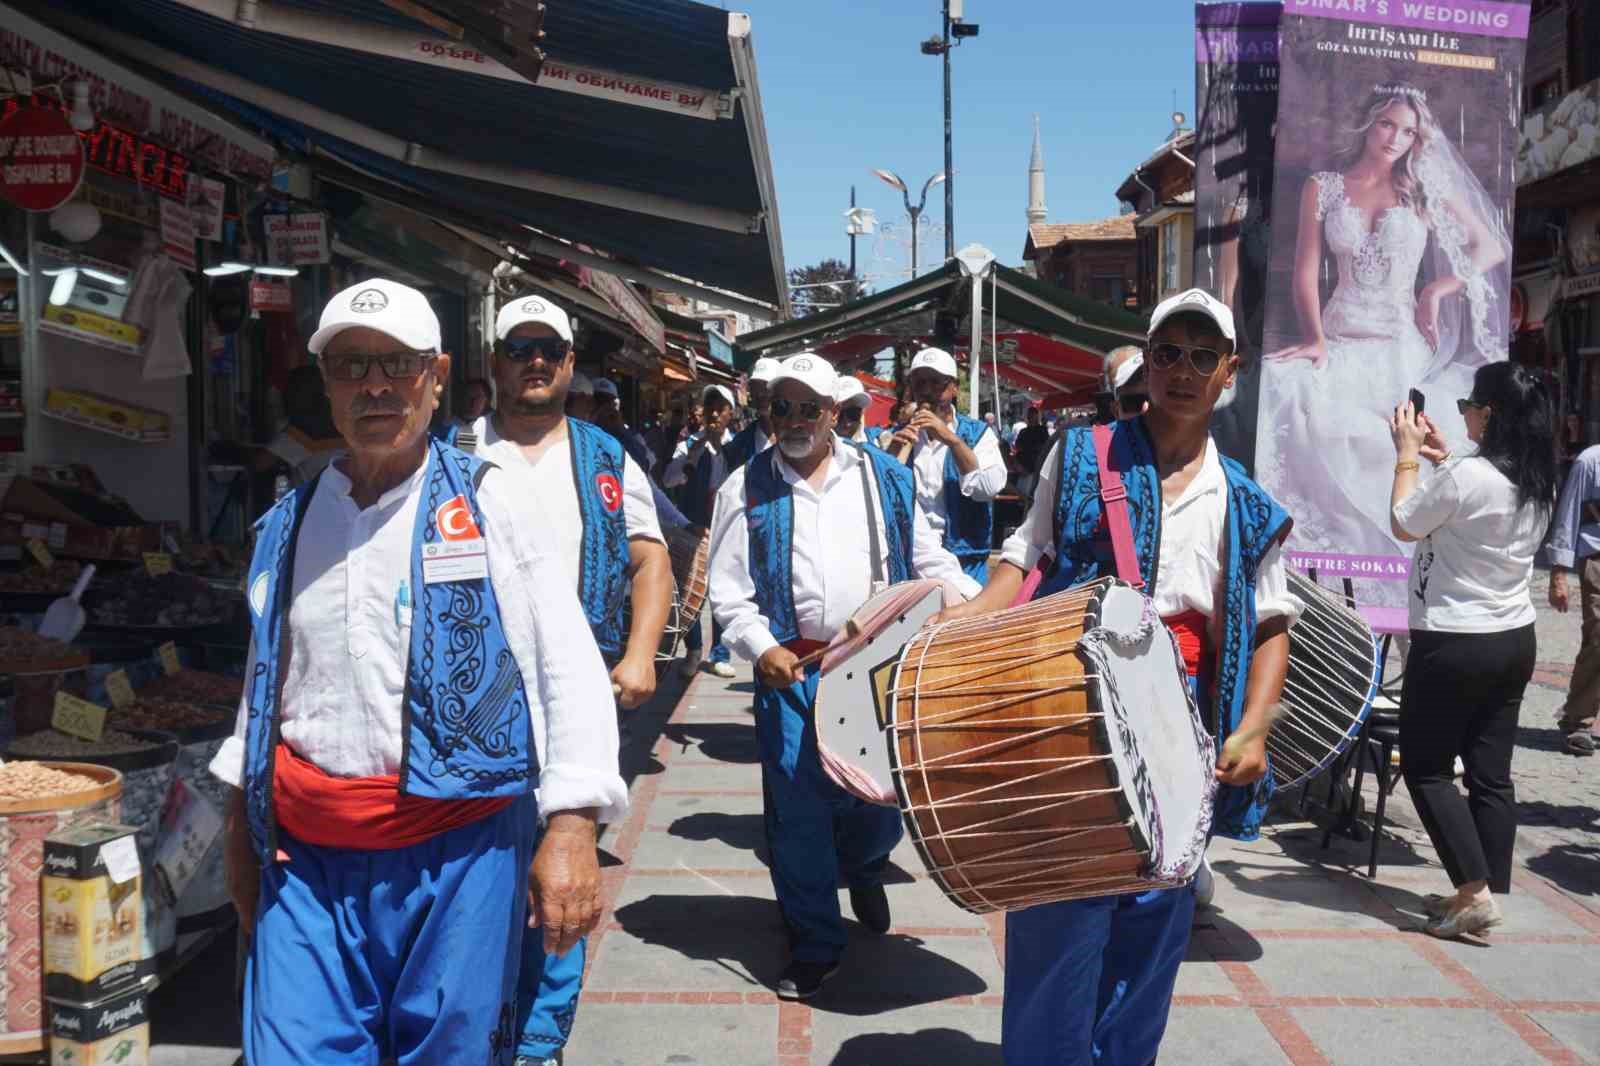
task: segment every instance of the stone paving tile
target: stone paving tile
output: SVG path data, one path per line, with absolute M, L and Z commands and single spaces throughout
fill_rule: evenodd
M 773 1062 L 778 1038 L 777 1012 L 770 1006 L 740 1006 L 716 1004 L 586 1003 L 581 1006 L 566 1054 L 566 1061 L 581 1066 L 727 1066 Z
M 1190 957 L 1181 964 L 1175 987 L 1175 996 L 1239 996 L 1239 990 L 1218 962 Z M 1191 956 L 1195 947 L 1191 943 Z
M 757 814 L 733 814 L 716 811 L 704 811 L 675 819 L 667 830 L 645 829 L 633 857 L 634 866 L 646 868 L 679 867 L 713 867 L 764 868 L 765 845 L 761 817 Z
M 890 1013 L 854 1016 L 818 1010 L 811 1011 L 812 1049 L 810 1062 L 815 1066 L 1001 1066 L 999 1009 L 976 1007 L 954 1007 L 935 1004 L 898 1009 Z
M 1495 1014 L 1487 1010 L 1389 1007 L 1303 1007 L 1290 1010 L 1293 1018 L 1323 1052 L 1331 1066 L 1399 1066 L 1403 1064 L 1447 1062 L 1488 1066 L 1534 1066 L 1546 1061 Z
M 1273 1066 L 1292 1063 L 1253 1009 L 1176 1005 L 1172 1009 L 1162 1044 L 1159 1061 L 1165 1066 Z
M 1580 1056 L 1581 1060 L 1588 1063 L 1600 1063 L 1600 1013 L 1558 1012 L 1534 1012 L 1529 1016 L 1564 1046 Z
M 816 1010 L 850 1014 L 869 1013 L 956 998 L 1001 994 L 1003 987 L 1003 975 L 991 942 L 983 936 L 911 936 L 893 933 L 879 938 L 856 929 L 840 970 L 811 1004 Z
M 714 795 L 680 795 L 671 784 L 656 798 L 649 816 L 649 824 L 667 826 L 676 824 L 679 820 L 703 814 L 722 814 L 734 816 L 749 815 L 761 816 L 763 809 L 762 797 L 757 793 Z
M 1263 956 L 1249 965 L 1274 996 L 1399 997 L 1459 997 L 1466 993 L 1402 940 L 1298 940 L 1274 939 L 1263 942 Z
M 717 891 L 699 879 L 659 878 L 650 880 L 663 888 L 628 899 L 637 890 L 630 884 L 598 946 L 585 988 L 616 991 L 679 990 L 745 993 L 767 989 L 781 971 L 787 956 L 786 938 L 775 903 L 761 894 L 770 886 L 729 881 Z M 727 894 L 743 888 L 748 894 Z
M 1559 1000 L 1600 998 L 1600 944 L 1538 944 L 1496 943 L 1492 931 L 1486 945 L 1467 942 L 1437 942 L 1449 958 L 1458 963 L 1493 992 L 1510 1000 Z M 1587 982 L 1571 983 L 1576 975 L 1589 974 Z
M 1235 867 L 1213 865 L 1218 884 L 1214 905 L 1218 913 L 1236 925 L 1264 928 L 1350 929 L 1388 930 L 1394 928 L 1396 919 L 1382 914 L 1377 902 L 1364 887 L 1330 877 L 1327 873 L 1306 867 L 1243 871 Z

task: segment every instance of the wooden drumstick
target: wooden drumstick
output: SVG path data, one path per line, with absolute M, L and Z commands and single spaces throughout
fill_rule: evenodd
M 821 660 L 834 644 L 830 643 L 797 660 L 796 668 L 804 669 Z M 845 641 L 853 639 L 861 633 L 861 627 L 855 619 L 851 618 L 845 622 L 843 631 Z
M 1284 713 L 1285 709 L 1281 703 L 1275 703 L 1268 708 L 1264 720 L 1260 725 L 1231 734 L 1223 745 L 1221 762 L 1225 764 L 1233 762 L 1239 758 L 1245 745 L 1267 734 L 1275 723 Z
M 898 461 L 906 464 L 909 460 L 910 453 L 914 445 L 910 443 L 900 443 L 892 450 L 891 455 Z M 917 414 L 928 409 L 929 405 L 922 403 L 917 403 L 914 409 Z

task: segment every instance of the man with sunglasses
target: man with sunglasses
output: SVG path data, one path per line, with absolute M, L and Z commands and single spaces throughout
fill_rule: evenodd
M 1255 839 L 1273 789 L 1263 732 L 1269 711 L 1279 697 L 1287 667 L 1288 631 L 1301 606 L 1289 591 L 1281 546 L 1293 522 L 1233 461 L 1220 456 L 1208 430 L 1213 407 L 1237 371 L 1234 318 L 1227 307 L 1196 288 L 1162 302 L 1152 314 L 1146 360 L 1150 408 L 1114 427 L 1109 456 L 1123 478 L 1134 557 L 1144 588 L 1180 645 L 1194 695 L 1218 747 L 1212 832 L 1243 840 Z M 1003 1039 L 1004 1061 L 1019 1066 L 1088 1066 L 1093 1063 L 1154 1063 L 1169 1012 L 1174 982 L 1188 942 L 1195 903 L 1194 885 L 1174 889 L 1055 903 L 1008 913 Z M 1068 429 L 1045 462 L 1037 496 L 1023 524 L 1005 543 L 1002 562 L 980 598 L 942 613 L 944 620 L 1008 607 L 1029 571 L 1042 560 L 1048 565 L 1036 597 L 1116 573 L 1091 430 Z M 1224 744 L 1236 732 L 1249 736 L 1233 751 Z
M 541 533 L 565 567 L 607 665 L 618 704 L 628 711 L 651 698 L 656 687 L 655 656 L 670 609 L 673 579 L 649 479 L 618 438 L 597 424 L 568 417 L 565 410 L 575 371 L 571 323 L 565 310 L 542 296 L 522 296 L 504 305 L 497 314 L 491 369 L 499 399 L 498 411 L 472 425 L 473 450 L 509 475 L 517 488 L 518 530 Z M 518 1000 L 519 1062 L 542 1063 L 555 1057 L 565 1044 L 576 1007 L 586 952 L 584 940 L 559 956 L 545 952 L 541 937 L 526 935 Z M 615 407 L 614 384 L 602 378 L 592 386 L 600 414 L 602 397 Z M 631 595 L 632 611 L 629 629 L 623 630 L 623 600 Z M 595 722 L 613 717 L 595 707 Z
M 516 489 L 506 474 L 426 433 L 450 369 L 437 320 L 422 292 L 378 278 L 334 295 L 308 345 L 322 366 L 333 419 L 349 450 L 309 483 L 283 499 L 261 520 L 246 592 L 252 615 L 251 684 L 240 705 L 236 734 L 220 747 L 210 770 L 236 787 L 227 846 L 228 881 L 244 930 L 253 933 L 245 977 L 243 1047 L 249 1062 L 346 1062 L 509 1063 L 514 1053 L 513 1011 L 522 935 L 531 922 L 551 952 L 566 952 L 600 917 L 596 818 L 618 819 L 627 807 L 613 719 L 593 711 L 610 694 L 601 659 L 560 561 L 517 526 Z
M 1133 345 L 1126 345 L 1112 350 L 1107 356 L 1106 376 L 1115 404 L 1115 418 L 1119 420 L 1141 416 L 1148 409 L 1149 399 L 1143 349 Z
M 915 475 L 918 500 L 944 544 L 961 562 L 964 570 L 979 583 L 986 581 L 993 526 L 993 499 L 1004 490 L 1008 473 L 998 436 L 984 421 L 960 415 L 955 409 L 958 369 L 954 358 L 943 350 L 931 348 L 918 352 L 912 360 L 907 381 L 918 408 L 907 424 L 895 433 L 889 450 L 910 448 L 909 463 Z
M 979 589 L 940 542 L 916 500 L 908 469 L 880 450 L 851 444 L 835 436 L 834 370 L 823 358 L 808 352 L 784 360 L 773 379 L 770 412 L 777 443 L 731 474 L 718 495 L 712 533 L 708 595 L 729 643 L 756 666 L 756 728 L 761 758 L 769 868 L 790 938 L 791 961 L 775 989 L 780 999 L 807 999 L 836 971 L 849 938 L 840 914 L 837 887 L 844 880 L 855 916 L 874 934 L 887 933 L 892 919 L 880 875 L 902 831 L 899 811 L 855 799 L 827 778 L 819 760 L 813 715 L 819 665 L 801 666 L 800 659 L 833 639 L 853 612 L 883 584 L 918 577 L 946 580 L 968 596 Z
M 860 380 L 853 375 L 839 375 L 834 396 L 836 407 L 836 422 L 835 431 L 841 439 L 859 444 L 867 444 L 867 434 L 862 425 L 864 413 L 872 402 Z

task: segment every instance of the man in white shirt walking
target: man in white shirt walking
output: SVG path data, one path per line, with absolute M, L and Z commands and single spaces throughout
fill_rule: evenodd
M 321 361 L 334 419 L 350 450 L 315 481 L 281 500 L 262 520 L 247 586 L 253 625 L 250 678 L 235 730 L 212 761 L 212 772 L 240 789 L 230 816 L 228 878 L 242 926 L 254 934 L 245 977 L 243 1047 L 248 1062 L 507 1064 L 515 1052 L 514 993 L 523 926 L 541 927 L 546 949 L 564 953 L 593 926 L 600 912 L 595 820 L 620 817 L 628 798 L 618 770 L 615 720 L 593 709 L 610 698 L 605 669 L 558 555 L 515 528 L 510 483 L 494 467 L 429 437 L 426 430 L 449 370 L 437 319 L 420 291 L 377 278 L 333 296 L 308 347 Z
M 1570 610 L 1571 594 L 1568 575 L 1576 569 L 1579 574 L 1582 639 L 1558 726 L 1565 737 L 1564 748 L 1570 755 L 1589 757 L 1596 751 L 1600 706 L 1600 444 L 1583 450 L 1571 466 L 1550 526 L 1546 547 L 1551 565 L 1548 595 L 1549 603 L 1562 614 Z
M 710 528 L 716 494 L 732 470 L 740 466 L 730 448 L 734 435 L 729 428 L 735 408 L 735 397 L 725 386 L 713 384 L 702 390 L 702 432 L 680 444 L 663 475 L 663 487 L 682 490 L 682 513 L 697 527 Z M 717 676 L 730 679 L 736 675 L 721 628 L 713 619 L 713 645 L 708 668 Z M 702 642 L 698 620 L 687 621 L 686 656 L 680 668 L 684 676 L 692 676 L 699 666 Z
M 837 884 L 843 876 L 855 915 L 870 931 L 884 934 L 892 922 L 880 876 L 902 831 L 899 811 L 855 799 L 827 778 L 820 764 L 813 716 L 819 667 L 801 668 L 800 659 L 833 638 L 879 582 L 898 582 L 914 577 L 944 579 L 971 596 L 979 587 L 942 546 L 915 498 L 909 471 L 880 451 L 852 446 L 833 435 L 835 373 L 824 358 L 807 352 L 784 360 L 774 380 L 770 412 L 778 444 L 731 474 L 718 495 L 712 531 L 709 594 L 728 643 L 757 667 L 756 724 L 761 755 L 766 834 L 773 882 L 790 934 L 791 960 L 776 989 L 781 999 L 807 999 L 837 970 L 848 939 L 839 910 Z M 873 528 L 882 556 L 875 559 Z
M 907 382 L 919 408 L 907 425 L 894 434 L 892 448 L 896 455 L 909 448 L 909 461 L 915 475 L 917 498 L 934 529 L 941 534 L 944 546 L 960 560 L 964 571 L 981 583 L 986 580 L 993 528 L 993 500 L 1005 487 L 1008 472 L 997 435 L 984 421 L 960 415 L 955 410 L 958 368 L 954 358 L 942 349 L 928 348 L 917 353 L 911 364 Z

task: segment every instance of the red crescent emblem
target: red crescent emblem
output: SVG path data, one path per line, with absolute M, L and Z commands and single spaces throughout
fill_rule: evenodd
M 610 474 L 601 474 L 596 477 L 596 484 L 602 502 L 608 513 L 616 513 L 623 505 L 623 491 L 620 483 L 616 477 Z
M 481 539 L 482 534 L 476 525 L 464 495 L 458 495 L 440 505 L 436 512 L 435 523 L 441 540 L 448 542 L 468 541 Z

